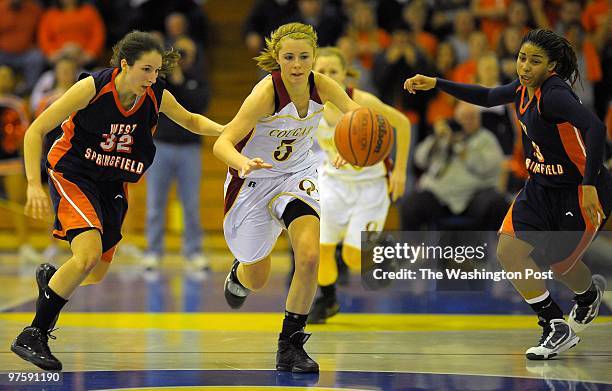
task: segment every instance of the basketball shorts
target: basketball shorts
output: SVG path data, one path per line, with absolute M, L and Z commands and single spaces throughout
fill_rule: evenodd
M 240 178 L 232 176 L 228 173 L 224 187 L 225 201 L 225 215 L 223 225 L 225 238 L 230 250 L 238 261 L 244 263 L 253 263 L 262 259 L 269 255 L 283 229 L 286 229 L 282 220 L 282 215 L 288 203 L 295 199 L 299 199 L 311 207 L 316 213 L 320 215 L 319 195 L 316 166 L 296 173 L 270 178 Z
M 587 216 L 582 213 L 581 202 L 582 186 L 557 188 L 545 187 L 532 180 L 528 180 L 525 186 L 517 196 L 510 208 L 504 220 L 499 232 L 518 238 L 532 245 L 534 249 L 531 254 L 532 258 L 541 266 L 549 267 L 554 273 L 564 274 L 571 270 L 576 263 L 581 260 L 584 253 L 597 234 L 598 230 L 605 225 L 605 219 L 597 226 L 592 225 Z M 612 184 L 609 175 L 602 175 L 597 186 L 598 196 L 605 215 L 609 216 L 612 205 Z
M 59 239 L 70 241 L 79 233 L 89 229 L 96 229 L 100 231 L 102 240 L 102 261 L 111 262 L 117 243 L 122 239 L 121 228 L 128 208 L 126 183 L 120 182 L 95 182 L 85 178 L 73 176 L 49 169 L 49 186 L 51 199 L 56 216 L 54 224 L 53 235 Z
M 383 177 L 365 180 L 353 181 L 339 179 L 322 172 L 319 176 L 321 199 L 321 244 L 336 244 L 342 241 L 346 244 L 357 249 L 361 249 L 361 231 L 381 231 L 384 227 L 390 203 L 387 178 Z

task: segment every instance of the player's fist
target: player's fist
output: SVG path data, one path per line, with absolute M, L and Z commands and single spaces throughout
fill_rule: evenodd
M 421 90 L 426 91 L 431 89 L 435 87 L 436 83 L 436 78 L 426 76 L 418 74 L 408 79 L 404 82 L 404 89 L 410 93 L 415 94 L 417 90 Z

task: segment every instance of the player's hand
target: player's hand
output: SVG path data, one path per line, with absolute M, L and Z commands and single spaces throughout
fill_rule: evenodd
M 599 201 L 598 195 L 595 186 L 589 185 L 582 185 L 582 198 L 581 202 L 584 213 L 593 225 L 598 228 L 602 223 L 605 218 L 603 210 Z
M 391 200 L 394 202 L 401 197 L 402 197 L 405 191 L 406 179 L 406 174 L 405 169 L 401 169 L 397 167 L 395 167 L 391 174 L 389 184 L 389 191 L 391 195 Z
M 337 169 L 338 169 L 344 165 L 348 162 L 344 159 L 338 154 L 334 159 L 334 160 L 332 163 L 333 166 Z
M 29 184 L 27 187 L 27 199 L 25 207 L 25 214 L 30 217 L 37 219 L 43 219 L 49 216 L 51 210 L 49 200 L 46 193 L 41 185 Z
M 404 89 L 410 93 L 415 94 L 417 90 L 421 90 L 426 91 L 431 89 L 435 87 L 437 81 L 436 78 L 426 76 L 418 74 L 408 79 L 404 82 Z
M 267 169 L 272 168 L 272 165 L 264 162 L 262 158 L 254 158 L 249 160 L 240 168 L 239 173 L 240 178 L 247 178 L 248 174 L 255 170 L 262 169 Z

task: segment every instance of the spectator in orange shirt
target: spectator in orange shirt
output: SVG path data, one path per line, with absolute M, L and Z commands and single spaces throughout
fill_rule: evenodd
M 424 30 L 427 19 L 427 5 L 422 1 L 412 1 L 405 5 L 402 11 L 402 18 L 410 27 L 414 36 L 415 42 L 418 46 L 428 58 L 429 61 L 433 61 L 437 51 L 438 39 L 432 34 Z
M 367 69 L 372 69 L 374 57 L 390 45 L 391 39 L 389 34 L 377 26 L 375 13 L 370 4 L 363 2 L 355 4 L 351 9 L 350 18 L 347 28 L 347 35 L 352 38 L 357 42 L 358 56 L 363 66 Z
M 577 58 L 578 68 L 582 76 L 581 81 L 582 88 L 576 88 L 574 92 L 580 99 L 582 104 L 592 109 L 594 108 L 594 84 L 602 80 L 602 70 L 600 58 L 595 47 L 586 36 L 584 30 L 579 22 L 575 22 L 568 26 L 565 35 L 575 50 Z
M 104 23 L 96 8 L 79 0 L 58 0 L 57 5 L 46 10 L 43 14 L 38 32 L 39 45 L 49 61 L 53 63 L 61 56 L 65 54 L 73 56 L 81 61 L 81 65 L 94 65 L 98 59 L 103 49 L 106 33 Z
M 505 26 L 505 22 L 507 15 L 508 7 L 512 0 L 472 0 L 471 5 L 471 9 L 474 16 L 480 20 L 481 31 L 485 34 L 489 41 L 489 44 L 493 46 L 498 40 L 499 35 Z
M 477 63 L 482 53 L 486 52 L 488 48 L 488 43 L 487 38 L 483 32 L 474 32 L 470 35 L 469 44 L 469 56 L 468 60 L 458 65 L 453 73 L 452 78 L 453 81 L 461 83 L 474 83 L 475 81 L 477 69 Z
M 24 76 L 24 84 L 16 87 L 16 92 L 22 95 L 29 93 L 43 70 L 45 61 L 42 54 L 35 44 L 36 31 L 42 12 L 40 6 L 33 0 L 0 0 L 0 64 L 8 64 Z
M 449 41 L 452 45 L 458 64 L 468 60 L 469 56 L 469 39 L 475 28 L 475 23 L 473 15 L 468 9 L 464 9 L 457 12 L 454 21 L 454 33 L 449 37 Z

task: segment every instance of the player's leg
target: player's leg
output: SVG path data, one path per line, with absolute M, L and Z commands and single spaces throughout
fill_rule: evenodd
M 304 332 L 307 318 L 317 287 L 317 283 L 319 255 L 319 218 L 317 212 L 303 201 L 295 199 L 287 205 L 282 217 L 288 231 L 295 257 L 295 270 L 287 298 L 282 330 L 279 336 L 276 364 L 277 370 L 297 372 L 318 372 L 319 368 L 317 363 L 308 356 L 303 347 L 310 335 Z
M 314 302 L 308 318 L 308 323 L 315 324 L 325 323 L 327 318 L 334 315 L 339 309 L 336 294 L 336 285 L 339 273 L 336 257 L 337 244 L 343 240 L 347 227 L 357 196 L 352 184 L 346 181 L 331 177 L 324 172 L 319 177 L 319 182 L 321 197 L 320 203 L 321 207 L 320 236 L 320 255 L 318 275 L 318 284 L 321 295 Z
M 29 361 L 43 369 L 50 370 L 60 370 L 62 366 L 60 361 L 52 355 L 48 346 L 51 325 L 55 322 L 60 312 L 74 291 L 85 279 L 89 273 L 93 270 L 100 260 L 102 253 L 102 243 L 100 233 L 97 229 L 89 229 L 85 231 L 78 230 L 71 242 L 72 257 L 59 268 L 53 275 L 47 286 L 38 298 L 36 314 L 31 326 L 25 328 L 12 344 L 11 350 L 25 360 Z
M 521 273 L 524 278 L 510 280 L 515 288 L 538 316 L 539 324 L 543 329 L 542 337 L 537 345 L 528 349 L 526 355 L 528 359 L 536 360 L 549 359 L 576 345 L 580 340 L 564 319 L 562 310 L 552 298 L 543 279 L 535 279 L 535 273 L 528 277 L 525 270 L 542 271 L 534 259 L 536 254 L 541 264 L 547 247 L 546 241 L 551 239 L 546 230 L 550 225 L 546 219 L 533 211 L 541 210 L 540 205 L 546 205 L 545 200 L 549 196 L 541 192 L 545 191 L 538 185 L 528 182 L 511 206 L 502 224 L 497 250 L 497 258 L 505 271 Z M 534 252 L 534 245 L 539 247 Z M 537 231 L 538 227 L 542 230 Z
M 591 271 L 582 261 L 582 256 L 594 239 L 598 232 L 606 223 L 605 219 L 595 226 L 582 212 L 582 188 L 578 187 L 572 191 L 566 191 L 558 210 L 562 211 L 558 215 L 560 229 L 558 245 L 554 247 L 556 259 L 563 260 L 552 265 L 551 269 L 554 273 L 555 278 L 569 288 L 575 294 L 574 299 L 575 303 L 568 317 L 568 322 L 574 331 L 580 332 L 587 328 L 598 315 L 604 292 L 607 286 L 607 280 L 601 275 L 592 275 Z M 612 178 L 607 175 L 601 177 L 597 189 L 600 201 L 605 215 L 609 217 L 612 200 Z

